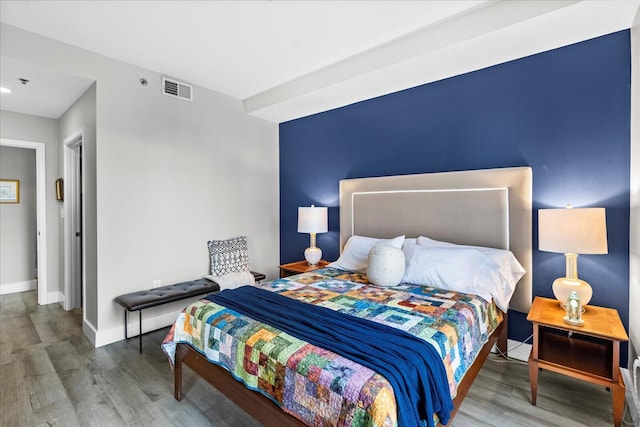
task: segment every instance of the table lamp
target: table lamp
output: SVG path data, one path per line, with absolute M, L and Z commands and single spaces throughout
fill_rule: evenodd
M 314 265 L 320 261 L 322 257 L 322 252 L 320 248 L 316 247 L 316 233 L 323 233 L 328 231 L 328 211 L 327 207 L 316 207 L 312 204 L 311 207 L 298 207 L 298 233 L 310 233 L 310 246 L 304 252 L 305 258 L 309 265 Z
M 552 287 L 554 295 L 560 302 L 564 306 L 572 291 L 576 291 L 579 297 L 580 305 L 585 306 L 589 302 L 592 296 L 592 288 L 587 282 L 578 278 L 577 267 L 578 254 L 608 254 L 605 209 L 603 208 L 573 208 L 570 204 L 564 209 L 539 209 L 538 213 L 539 241 L 539 250 L 566 254 L 566 276 L 556 279 L 553 283 Z

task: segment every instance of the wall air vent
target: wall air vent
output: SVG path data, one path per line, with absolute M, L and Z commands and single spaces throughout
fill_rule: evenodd
M 193 101 L 192 92 L 192 86 L 182 82 L 164 77 L 162 79 L 162 91 L 164 95 L 170 96 L 190 101 Z

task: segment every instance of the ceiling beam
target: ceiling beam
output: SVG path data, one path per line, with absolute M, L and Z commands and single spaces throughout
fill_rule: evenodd
M 366 74 L 479 37 L 578 3 L 576 0 L 548 1 L 496 1 L 487 3 L 382 45 L 290 81 L 248 98 L 243 101 L 245 112 L 259 115 L 260 111 Z

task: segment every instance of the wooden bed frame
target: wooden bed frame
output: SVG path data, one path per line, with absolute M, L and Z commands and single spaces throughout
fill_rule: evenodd
M 402 234 L 409 236 L 423 235 L 456 243 L 511 249 L 527 272 L 518 284 L 510 308 L 526 312 L 531 304 L 531 197 L 532 175 L 529 167 L 474 171 L 454 172 L 348 180 L 340 181 L 340 211 L 341 245 L 345 244 L 349 236 L 356 234 L 386 238 Z M 186 344 L 178 344 L 175 357 L 174 376 L 174 396 L 178 401 L 183 397 L 182 382 L 183 363 L 189 367 L 264 426 L 305 426 L 302 422 L 285 412 L 273 401 L 259 392 L 248 389 L 225 369 L 208 361 L 203 355 Z M 506 356 L 507 350 L 507 314 L 489 338 L 459 384 L 450 420 L 453 419 L 494 345 Z M 387 221 L 388 214 L 397 219 L 400 212 L 414 211 L 418 208 L 419 222 L 407 217 L 396 221 Z

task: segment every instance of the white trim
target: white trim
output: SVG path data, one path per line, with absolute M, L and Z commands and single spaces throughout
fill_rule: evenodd
M 622 378 L 626 389 L 625 396 L 634 427 L 635 426 L 640 426 L 640 399 L 637 398 L 636 394 L 638 393 L 639 385 L 635 382 L 631 370 L 624 368 L 620 368 Z M 637 378 L 637 370 L 640 362 L 640 358 L 638 358 L 633 365 L 633 374 L 636 380 Z
M 402 190 L 390 190 L 370 191 L 366 191 L 356 192 L 352 193 L 352 201 L 353 199 L 353 195 L 360 194 L 377 194 L 400 193 L 408 193 L 431 192 L 462 192 L 485 191 L 492 191 L 501 190 L 508 191 L 508 187 L 485 187 L 481 188 L 453 188 L 431 189 L 424 189 Z
M 9 294 L 21 292 L 33 290 L 37 288 L 37 282 L 34 278 L 33 280 L 19 282 L 0 284 L 0 295 L 4 295 Z
M 84 322 L 87 328 L 91 328 L 90 334 L 83 327 L 85 334 L 90 339 L 96 348 L 116 342 L 124 339 L 124 315 L 122 310 L 121 314 L 123 321 L 119 326 L 106 330 L 96 331 L 88 322 Z M 143 310 L 142 318 L 143 328 L 143 334 L 152 331 L 170 326 L 174 323 L 182 310 L 183 308 L 151 317 L 148 317 L 149 310 Z M 138 312 L 129 312 L 128 335 L 129 338 L 136 337 L 136 341 L 139 333 L 139 321 Z
M 513 359 L 519 360 L 524 362 L 528 362 L 529 357 L 532 348 L 532 344 L 530 344 L 514 340 L 508 339 L 507 342 L 507 356 Z M 497 354 L 498 354 L 495 344 L 491 352 Z
M 98 347 L 96 345 L 96 341 L 97 331 L 95 327 L 85 318 L 84 320 L 83 318 L 83 331 L 84 335 L 88 338 L 94 347 Z
M 0 146 L 5 146 L 19 148 L 35 149 L 36 159 L 36 179 L 37 243 L 38 286 L 38 305 L 48 304 L 48 292 L 47 288 L 48 282 L 47 249 L 47 237 L 46 188 L 46 147 L 44 143 L 40 142 L 8 139 L 0 138 Z
M 527 362 L 529 358 L 532 348 L 532 344 L 529 344 L 509 339 L 507 343 L 508 352 L 508 356 L 515 359 Z
M 49 304 L 56 303 L 63 301 L 64 297 L 60 291 L 53 291 L 48 293 L 45 300 L 45 304 Z
M 82 274 L 80 287 L 75 282 L 76 275 L 72 273 L 72 269 L 75 265 L 74 260 L 78 258 L 75 234 L 76 227 L 71 222 L 77 220 L 77 215 L 73 214 L 79 208 L 84 214 L 84 203 L 78 207 L 77 192 L 77 185 L 83 186 L 84 182 L 78 183 L 77 169 L 81 167 L 78 163 L 78 155 L 76 148 L 82 146 L 84 139 L 84 128 L 82 127 L 65 138 L 63 142 L 64 152 L 64 193 L 65 197 L 64 210 L 64 229 L 63 233 L 64 245 L 64 282 L 63 287 L 64 291 L 63 306 L 66 311 L 83 305 L 83 319 L 85 319 L 84 306 L 85 266 L 84 245 L 85 233 L 83 221 L 81 231 L 82 251 L 79 255 L 82 263 Z M 79 300 L 78 294 L 82 291 L 78 288 L 82 288 L 83 301 Z
M 640 314 L 637 309 L 637 302 L 640 298 L 640 170 L 637 166 L 640 162 L 640 7 L 636 12 L 631 30 L 631 90 L 630 97 L 631 101 L 630 148 L 630 190 L 629 245 L 629 293 L 628 304 L 629 361 L 638 355 L 632 351 L 640 351 Z

